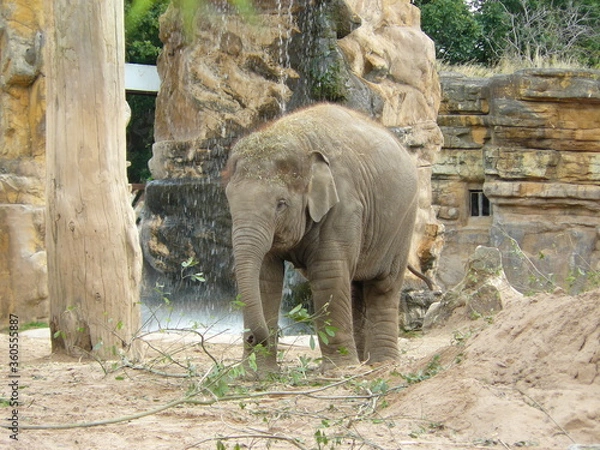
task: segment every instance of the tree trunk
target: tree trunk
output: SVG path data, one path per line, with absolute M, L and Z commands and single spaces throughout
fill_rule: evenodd
M 48 19 L 46 48 L 47 92 L 47 245 L 51 327 L 53 351 L 76 355 L 90 351 L 101 358 L 107 358 L 127 349 L 140 324 L 139 285 L 141 274 L 141 254 L 126 174 L 125 131 L 128 114 L 124 85 L 124 0 L 49 0 L 44 2 Z

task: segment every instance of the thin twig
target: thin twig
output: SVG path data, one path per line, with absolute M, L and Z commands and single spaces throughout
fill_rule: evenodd
M 503 447 L 509 450 L 510 450 L 510 447 L 502 440 L 500 439 L 498 440 Z
M 120 368 L 127 368 L 138 371 L 142 371 L 157 375 L 168 378 L 191 378 L 197 376 L 191 373 L 172 373 L 161 371 L 145 365 L 136 365 L 127 360 L 123 360 Z
M 521 390 L 522 389 L 515 388 L 521 395 L 529 399 L 534 405 L 537 408 L 545 414 L 561 431 L 571 442 L 575 444 L 576 442 L 562 426 L 550 415 L 546 409 L 530 396 Z
M 216 441 L 220 441 L 238 439 L 262 439 L 284 441 L 289 443 L 302 450 L 308 450 L 306 446 L 305 448 L 296 438 L 292 438 L 280 435 L 263 433 L 259 434 L 246 434 L 229 436 L 208 438 L 198 442 L 185 448 L 188 449 L 196 447 L 207 442 Z
M 116 424 L 130 421 L 156 414 L 168 409 L 185 404 L 208 406 L 221 402 L 236 401 L 269 397 L 304 396 L 318 399 L 323 398 L 327 399 L 327 396 L 315 396 L 314 394 L 320 392 L 345 384 L 359 377 L 365 376 L 375 371 L 375 369 L 364 373 L 355 375 L 325 386 L 308 390 L 298 391 L 270 391 L 226 396 L 205 400 L 199 400 L 194 397 L 199 395 L 204 389 L 196 391 L 182 398 L 173 401 L 151 410 L 117 418 L 89 422 L 66 424 L 46 424 L 38 425 L 20 424 L 18 427 L 24 430 L 61 430 L 77 428 L 86 428 Z M 9 428 L 10 425 L 0 424 L 0 428 Z M 352 399 L 358 397 L 356 396 L 349 396 L 345 398 Z

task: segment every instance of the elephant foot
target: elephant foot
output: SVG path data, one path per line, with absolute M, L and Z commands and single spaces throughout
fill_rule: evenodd
M 277 378 L 280 374 L 280 369 L 278 366 L 275 368 L 265 368 L 261 367 L 256 370 L 250 368 L 245 365 L 245 370 L 244 375 L 240 377 L 244 381 L 252 382 L 269 380 Z
M 280 369 L 276 359 L 276 350 L 258 346 L 257 347 L 245 348 L 244 351 L 242 366 L 244 369 L 244 374 L 243 378 L 248 381 L 255 381 L 264 380 L 280 373 Z
M 400 358 L 398 352 L 388 352 L 386 353 L 376 353 L 371 355 L 367 355 L 367 359 L 363 362 L 370 366 L 378 365 L 384 363 L 393 363 L 397 362 Z
M 386 347 L 382 346 L 378 348 L 376 348 L 366 352 L 366 357 L 364 362 L 369 365 L 371 365 L 388 362 L 397 362 L 399 359 L 399 352 L 397 347 Z
M 347 355 L 345 356 L 337 355 L 334 357 L 330 357 L 323 355 L 320 370 L 321 373 L 333 373 L 342 370 L 350 369 L 355 367 L 360 366 L 360 362 L 356 356 Z

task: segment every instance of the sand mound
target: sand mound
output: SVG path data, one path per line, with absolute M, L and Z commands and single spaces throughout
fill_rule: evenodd
M 442 360 L 451 367 L 432 378 L 411 388 L 402 395 L 398 402 L 406 407 L 406 414 L 426 418 L 449 435 L 460 435 L 466 442 L 503 443 L 510 445 L 538 445 L 544 448 L 566 448 L 573 443 L 600 443 L 600 289 L 574 297 L 541 295 L 513 301 L 493 318 L 493 323 L 470 337 L 464 347 L 454 346 L 442 352 Z M 468 324 L 458 333 L 462 338 L 469 334 Z

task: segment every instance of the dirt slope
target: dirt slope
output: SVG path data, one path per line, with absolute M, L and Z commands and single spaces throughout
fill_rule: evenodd
M 539 296 L 515 301 L 493 318 L 493 323 L 469 338 L 462 352 L 456 347 L 446 351 L 462 361 L 428 381 L 404 392 L 398 400 L 411 414 L 422 414 L 432 421 L 441 423 L 450 431 L 449 435 L 459 435 L 463 440 L 484 442 L 488 441 L 524 445 L 538 445 L 543 448 L 566 448 L 575 441 L 579 443 L 600 443 L 600 291 L 596 290 L 576 297 L 562 296 Z
M 20 335 L 19 441 L 11 440 L 9 430 L 0 430 L 0 448 L 31 449 L 187 449 L 247 448 L 260 449 L 438 449 L 513 448 L 566 449 L 573 443 L 585 444 L 600 443 L 600 289 L 576 297 L 543 295 L 512 302 L 491 320 L 480 319 L 418 337 L 400 339 L 403 355 L 399 363 L 372 368 L 361 367 L 344 374 L 350 379 L 324 378 L 313 370 L 318 353 L 303 345 L 284 346 L 283 375 L 279 381 L 261 384 L 231 380 L 219 388 L 228 395 L 237 394 L 243 387 L 245 397 L 209 404 L 180 404 L 143 417 L 95 427 L 31 430 L 26 425 L 85 423 L 119 418 L 156 409 L 193 391 L 214 363 L 192 335 L 154 335 L 147 340 L 157 350 L 147 349 L 146 361 L 156 370 L 184 374 L 192 368 L 199 375 L 194 378 L 177 378 L 126 368 L 105 373 L 100 363 L 49 355 L 48 332 L 25 332 Z M 238 342 L 220 343 L 215 340 L 205 346 L 212 357 L 228 366 L 242 354 Z M 0 397 L 8 398 L 8 335 L 0 335 L 2 356 Z M 193 399 L 213 402 L 211 395 L 198 395 Z M 11 409 L 3 402 L 4 417 L 10 417 Z M 170 355 L 170 360 L 155 359 L 156 354 Z

